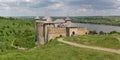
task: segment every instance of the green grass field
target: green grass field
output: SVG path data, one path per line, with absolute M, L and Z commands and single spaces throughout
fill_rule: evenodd
M 103 47 L 116 49 L 120 49 L 120 41 L 116 38 L 119 37 L 120 37 L 120 35 L 118 34 L 110 34 L 106 35 L 86 35 L 78 36 L 70 37 L 66 37 L 65 40 L 77 43 L 86 45 L 95 46 Z
M 65 45 L 67 44 L 60 43 L 54 40 L 47 44 L 46 45 L 35 48 L 30 49 L 25 51 L 19 51 L 15 50 L 14 52 L 14 50 L 9 52 L 5 54 L 0 54 L 0 60 L 118 60 L 120 59 L 120 55 L 107 52 L 102 51 L 98 51 L 89 49 L 78 48 L 73 46 Z

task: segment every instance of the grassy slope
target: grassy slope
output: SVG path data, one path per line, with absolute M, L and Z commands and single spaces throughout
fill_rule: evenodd
M 15 41 L 15 45 L 18 44 L 19 46 L 26 47 L 33 47 L 35 34 L 34 25 L 34 21 L 30 21 L 24 20 L 26 21 L 20 20 L 10 20 L 0 19 L 0 60 L 118 60 L 120 59 L 120 55 L 115 54 L 107 52 L 92 50 L 88 49 L 84 49 L 71 46 L 57 42 L 58 41 L 53 41 L 43 46 L 42 46 L 35 48 L 29 49 L 31 50 L 20 51 L 13 48 L 11 48 L 11 43 L 14 39 Z
M 120 41 L 116 39 L 118 38 L 115 37 L 120 37 L 120 35 L 116 34 L 112 34 L 114 35 L 87 35 L 79 36 L 69 37 L 65 38 L 65 40 L 74 42 L 86 45 L 96 46 L 105 47 L 109 48 L 120 49 Z
M 6 19 L 0 19 L 0 54 L 2 52 L 6 52 L 7 50 L 12 49 L 11 44 L 13 40 L 15 40 L 14 43 L 14 45 L 22 47 L 26 47 L 29 48 L 34 47 L 35 42 L 34 44 L 35 40 L 35 33 L 34 22 L 32 19 L 31 21 L 27 20 L 22 20 L 18 19 L 14 20 Z
M 75 47 L 60 43 L 56 41 L 53 41 L 43 46 L 32 49 L 25 51 L 19 51 L 9 52 L 6 54 L 4 54 L 0 55 L 0 60 L 118 60 L 120 59 L 120 55 L 115 54 L 101 51 L 92 50 L 88 49 L 84 49 Z

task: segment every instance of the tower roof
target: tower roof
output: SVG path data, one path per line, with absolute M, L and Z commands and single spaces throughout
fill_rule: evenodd
M 53 22 L 56 23 L 65 23 L 65 20 L 63 19 L 57 19 Z
M 38 15 L 37 17 L 36 15 L 35 20 L 39 20 L 40 19 Z
M 45 21 L 48 17 L 48 15 L 45 15 L 43 18 Z
M 49 15 L 47 18 L 47 21 L 52 21 L 51 17 Z
M 65 20 L 72 20 L 68 17 L 67 16 Z
M 43 18 L 47 20 L 43 22 L 45 23 L 53 23 L 52 18 L 48 15 L 47 15 Z
M 72 22 L 68 22 L 64 24 L 66 24 L 66 27 L 71 27 L 72 25 L 73 27 Z

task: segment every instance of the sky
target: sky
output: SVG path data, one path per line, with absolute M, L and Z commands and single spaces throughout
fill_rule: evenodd
M 36 15 L 42 16 L 46 14 L 48 14 L 52 16 L 68 16 L 66 15 L 73 16 L 108 16 L 115 15 L 120 16 L 120 0 L 0 0 L 0 16 L 38 16 Z

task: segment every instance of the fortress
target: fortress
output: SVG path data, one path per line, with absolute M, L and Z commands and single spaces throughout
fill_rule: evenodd
M 69 36 L 84 35 L 89 33 L 90 32 L 86 29 L 88 28 L 83 27 L 73 26 L 73 23 L 72 23 L 70 18 L 68 17 L 65 18 L 67 19 L 57 19 L 53 21 L 49 15 L 47 15 L 42 19 L 41 20 L 38 16 L 35 18 L 36 22 L 36 36 L 37 40 L 36 44 L 38 45 L 42 45 L 48 42 L 52 39 L 57 38 L 55 37 L 59 37 L 66 36 L 64 37 Z

